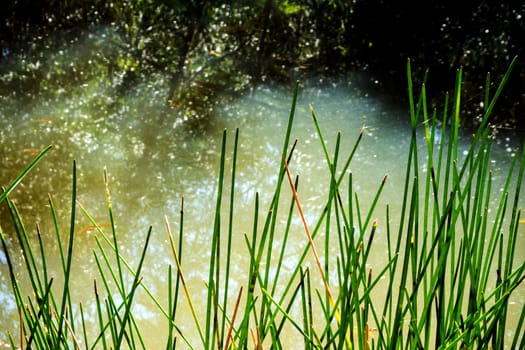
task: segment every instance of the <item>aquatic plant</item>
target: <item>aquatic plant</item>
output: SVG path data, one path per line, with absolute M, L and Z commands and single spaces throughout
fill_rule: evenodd
M 450 111 L 448 95 L 440 119 L 436 110 L 429 112 L 424 84 L 416 98 L 409 61 L 407 66 L 408 88 L 412 134 L 403 186 L 399 191 L 402 202 L 400 211 L 393 213 L 387 204 L 384 220 L 376 220 L 379 199 L 388 179 L 384 177 L 370 203 L 361 203 L 354 187 L 349 167 L 362 139 L 363 129 L 348 155 L 341 147 L 341 135 L 337 135 L 334 150 L 330 154 L 315 111 L 311 107 L 311 114 L 324 155 L 330 184 L 326 191 L 326 204 L 313 226 L 303 215 L 299 176 L 293 177 L 295 143 L 291 138 L 298 90 L 296 85 L 282 150 L 282 156 L 272 200 L 266 211 L 260 208 L 259 195 L 255 198 L 252 233 L 243 236 L 249 261 L 244 284 L 237 290 L 230 285 L 230 276 L 237 257 L 232 254 L 233 228 L 239 131 L 235 130 L 231 169 L 226 168 L 228 132 L 224 130 L 218 179 L 214 227 L 211 233 L 208 277 L 205 283 L 205 310 L 201 310 L 187 281 L 188 267 L 184 265 L 184 200 L 180 206 L 179 233 L 173 232 L 166 217 L 166 230 L 173 257 L 167 269 L 168 300 L 160 300 L 142 279 L 142 268 L 152 232 L 149 227 L 138 262 L 127 261 L 119 246 L 107 174 L 105 178 L 109 224 L 109 234 L 76 199 L 76 164 L 73 168 L 70 228 L 65 242 L 51 197 L 49 202 L 61 263 L 60 287 L 47 269 L 47 256 L 38 227 L 36 241 L 31 236 L 9 194 L 50 149 L 45 149 L 0 196 L 0 202 L 6 202 L 15 234 L 13 238 L 0 231 L 0 236 L 20 317 L 20 334 L 10 334 L 9 343 L 14 348 L 145 348 L 145 337 L 134 315 L 133 306 L 139 288 L 150 297 L 167 324 L 166 348 L 183 347 L 213 349 L 285 347 L 286 332 L 298 332 L 305 348 L 374 349 L 524 348 L 525 305 L 520 301 L 521 317 L 512 325 L 508 320 L 510 300 L 525 278 L 525 262 L 516 260 L 520 219 L 519 199 L 525 165 L 525 150 L 513 159 L 496 206 L 490 208 L 493 196 L 490 163 L 491 139 L 488 123 L 491 112 L 512 70 L 514 60 L 493 96 L 486 92 L 485 115 L 466 152 L 460 154 L 458 147 L 462 70 L 458 72 Z M 71 297 L 71 264 L 75 241 L 77 208 L 89 220 L 96 231 L 94 257 L 100 277 L 94 283 L 94 301 L 97 319 L 95 334 L 86 320 L 83 303 L 76 306 Z M 285 252 L 296 217 L 305 229 L 303 251 L 296 255 L 291 273 L 284 276 Z M 388 260 L 384 266 L 370 268 L 368 259 L 374 252 L 379 227 L 386 235 Z M 188 305 L 197 338 L 197 344 L 177 321 L 182 305 Z M 20 268 L 28 278 L 32 293 L 24 295 L 19 280 Z M 427 148 L 422 153 L 417 141 L 422 131 Z M 385 298 L 379 298 L 373 294 L 377 288 L 386 288 Z M 438 121 L 448 136 L 437 139 Z M 22 267 L 13 264 L 18 250 L 22 256 Z M 327 247 L 338 246 L 336 257 Z M 277 224 L 285 219 L 284 230 Z

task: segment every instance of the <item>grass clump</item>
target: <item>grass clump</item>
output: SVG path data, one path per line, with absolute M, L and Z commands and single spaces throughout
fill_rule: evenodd
M 50 149 L 45 149 L 0 196 L 7 204 L 15 236 L 0 235 L 20 318 L 20 334 L 11 334 L 9 341 L 13 348 L 93 349 L 146 348 L 146 337 L 134 315 L 133 304 L 139 289 L 144 290 L 167 321 L 165 348 L 170 349 L 177 347 L 215 349 L 286 347 L 287 331 L 299 334 L 305 349 L 377 349 L 524 348 L 523 326 L 525 311 L 521 302 L 521 318 L 509 329 L 508 317 L 511 296 L 525 279 L 525 262 L 516 260 L 520 219 L 519 199 L 525 165 L 525 151 L 513 158 L 496 207 L 492 207 L 493 197 L 490 158 L 492 142 L 489 132 L 489 116 L 510 74 L 514 61 L 492 97 L 487 90 L 485 114 L 467 152 L 460 154 L 458 148 L 462 71 L 458 72 L 450 110 L 447 95 L 443 112 L 428 111 L 425 86 L 415 95 L 409 62 L 407 68 L 412 134 L 403 186 L 400 190 L 401 210 L 394 212 L 387 204 L 384 221 L 373 220 L 387 177 L 383 178 L 366 210 L 354 190 L 352 175 L 348 170 L 363 135 L 363 130 L 348 155 L 341 148 L 341 135 L 337 135 L 333 154 L 329 152 L 315 111 L 311 107 L 311 114 L 325 159 L 329 185 L 326 189 L 326 205 L 312 226 L 303 215 L 298 176 L 293 176 L 294 143 L 292 137 L 298 85 L 295 90 L 282 150 L 282 158 L 272 199 L 266 211 L 260 208 L 259 195 L 255 197 L 252 232 L 243 236 L 249 261 L 241 288 L 233 289 L 231 282 L 232 265 L 237 262 L 232 250 L 234 234 L 236 171 L 239 131 L 234 134 L 231 169 L 226 167 L 228 133 L 224 131 L 216 197 L 215 221 L 210 240 L 210 253 L 205 302 L 197 304 L 185 277 L 190 267 L 184 266 L 184 202 L 181 203 L 179 232 L 173 233 L 166 217 L 166 229 L 174 263 L 167 267 L 167 300 L 159 300 L 143 281 L 141 274 L 152 231 L 148 229 L 138 262 L 131 264 L 120 251 L 107 178 L 106 183 L 110 233 L 106 233 L 83 206 L 76 201 L 76 169 L 73 163 L 71 222 L 66 242 L 59 227 L 53 200 L 49 200 L 61 262 L 61 287 L 56 286 L 46 267 L 46 253 L 38 228 L 36 245 L 8 194 Z M 76 308 L 71 297 L 70 272 L 75 239 L 75 220 L 77 207 L 97 230 L 94 256 L 101 279 L 93 286 L 97 325 L 88 325 L 82 303 Z M 305 236 L 302 250 L 297 256 L 291 272 L 284 277 L 285 252 L 296 217 L 303 225 Z M 372 269 L 369 265 L 380 221 L 386 235 L 388 260 L 386 264 Z M 23 256 L 23 267 L 31 285 L 30 296 L 22 293 L 13 258 L 18 248 Z M 197 339 L 194 343 L 178 321 L 181 305 L 188 305 Z M 420 132 L 424 134 L 426 147 L 423 153 L 417 142 Z M 383 298 L 377 298 L 374 293 L 379 288 L 387 288 Z M 437 125 L 443 125 L 443 136 L 436 142 Z M 283 242 L 277 250 L 272 243 L 277 239 Z M 285 221 L 284 231 L 276 224 Z

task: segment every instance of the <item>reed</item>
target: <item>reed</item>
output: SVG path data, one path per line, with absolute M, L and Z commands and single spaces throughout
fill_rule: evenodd
M 525 348 L 524 326 L 525 306 L 521 303 L 521 317 L 511 330 L 507 320 L 510 298 L 525 278 L 525 262 L 516 260 L 520 214 L 519 202 L 525 165 L 525 151 L 513 158 L 502 190 L 494 207 L 490 161 L 492 141 L 489 131 L 489 118 L 514 65 L 514 60 L 493 95 L 489 91 L 490 81 L 488 76 L 485 97 L 486 111 L 466 153 L 460 155 L 459 146 L 462 69 L 458 70 L 454 95 L 445 97 L 444 111 L 429 110 L 424 83 L 417 94 L 412 84 L 410 61 L 407 65 L 409 105 L 412 134 L 403 186 L 398 189 L 402 203 L 399 211 L 393 213 L 389 205 L 381 209 L 378 203 L 388 177 L 380 179 L 371 203 L 361 203 L 353 185 L 353 176 L 348 170 L 365 131 L 360 132 L 352 149 L 346 155 L 341 146 L 341 135 L 337 135 L 333 154 L 329 152 L 316 112 L 311 106 L 311 115 L 325 159 L 327 175 L 326 204 L 313 225 L 309 225 L 303 214 L 299 175 L 294 177 L 294 151 L 297 144 L 292 138 L 298 88 L 296 84 L 282 151 L 282 158 L 272 199 L 268 208 L 262 210 L 258 193 L 255 197 L 252 232 L 243 236 L 249 263 L 242 287 L 235 291 L 230 284 L 231 267 L 236 258 L 232 252 L 234 233 L 236 173 L 240 130 L 235 131 L 232 148 L 228 147 L 228 132 L 224 130 L 218 178 L 214 227 L 210 235 L 210 257 L 205 302 L 197 304 L 185 277 L 189 267 L 184 264 L 184 199 L 180 205 L 180 232 L 173 233 L 166 217 L 166 230 L 174 263 L 167 267 L 167 300 L 160 300 L 141 278 L 152 230 L 148 229 L 138 263 L 131 264 L 120 250 L 107 175 L 106 180 L 107 208 L 110 222 L 108 234 L 76 199 L 76 167 L 74 163 L 69 233 L 65 237 L 59 226 L 54 204 L 50 196 L 49 203 L 61 260 L 62 283 L 59 287 L 47 269 L 47 256 L 38 227 L 36 244 L 9 194 L 51 148 L 47 148 L 0 194 L 0 202 L 5 202 L 12 222 L 13 236 L 0 232 L 0 236 L 20 317 L 20 333 L 9 335 L 11 348 L 96 349 L 145 348 L 147 334 L 143 333 L 133 314 L 133 306 L 139 288 L 147 294 L 166 321 L 166 349 L 181 347 L 194 349 L 285 348 L 286 332 L 298 332 L 305 349 L 422 349 Z M 76 208 L 80 210 L 96 231 L 94 257 L 100 277 L 94 282 L 93 302 L 98 317 L 94 336 L 84 314 L 84 303 L 78 309 L 71 298 L 71 261 L 74 253 Z M 295 217 L 300 218 L 304 231 L 303 251 L 295 257 L 293 272 L 284 276 L 282 271 Z M 388 260 L 384 266 L 369 267 L 379 227 L 386 235 Z M 198 340 L 193 344 L 177 319 L 182 304 L 188 304 Z M 24 296 L 19 282 L 20 268 L 27 276 L 32 292 Z M 439 124 L 448 135 L 435 142 Z M 376 298 L 373 293 L 378 288 L 387 288 L 383 298 Z M 21 251 L 23 264 L 17 267 L 13 262 L 17 253 Z M 233 149 L 231 168 L 225 167 L 229 149 Z M 425 148 L 418 148 L 420 133 L 425 137 Z M 272 242 L 277 238 L 283 243 L 277 251 Z M 384 220 L 373 219 L 384 209 Z M 284 228 L 276 224 L 285 221 Z

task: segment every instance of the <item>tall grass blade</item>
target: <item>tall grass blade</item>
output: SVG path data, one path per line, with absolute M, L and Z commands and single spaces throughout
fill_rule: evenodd
M 49 145 L 40 152 L 28 165 L 12 182 L 6 189 L 3 189 L 3 191 L 0 195 L 0 203 L 4 201 L 7 197 L 13 190 L 25 177 L 42 159 L 52 148 L 54 146 Z
M 146 239 L 135 274 L 134 279 L 131 286 L 131 289 L 125 300 L 124 298 L 125 308 L 124 313 L 119 334 L 117 338 L 116 348 L 120 348 L 122 343 L 123 338 L 125 333 L 125 329 L 127 324 L 131 318 L 131 311 L 133 299 L 135 295 L 136 290 L 140 284 L 141 277 L 140 274 L 146 254 L 148 246 L 152 231 L 151 225 L 147 233 Z

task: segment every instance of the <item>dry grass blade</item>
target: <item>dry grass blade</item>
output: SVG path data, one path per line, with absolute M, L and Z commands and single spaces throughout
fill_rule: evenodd
M 284 165 L 285 169 L 292 193 L 306 233 L 310 247 L 320 274 L 323 282 L 324 287 L 328 297 L 330 303 L 332 307 L 335 307 L 335 301 L 325 275 L 324 270 L 320 261 L 318 253 L 310 231 L 304 215 L 296 189 L 288 166 L 288 162 L 283 158 Z M 339 325 L 342 319 L 341 318 L 338 310 L 334 309 L 334 314 Z M 348 348 L 352 348 L 350 340 L 348 336 L 345 336 L 345 340 Z
M 241 285 L 236 301 L 235 306 L 233 313 L 232 318 L 230 322 L 230 327 L 229 327 L 225 345 L 224 348 L 226 350 L 229 348 L 229 344 L 233 342 L 232 333 L 234 326 L 235 321 L 240 303 L 241 298 L 243 289 Z
M 255 332 L 253 328 L 249 330 L 251 331 L 250 332 L 254 346 L 254 349 L 261 350 L 262 350 L 262 345 L 260 335 L 258 328 L 255 329 Z
M 288 179 L 297 208 L 301 217 L 308 241 L 312 250 L 312 254 L 314 255 L 315 261 L 323 282 L 325 290 L 330 300 L 332 307 L 335 305 L 334 297 L 326 279 L 321 261 L 317 252 L 313 238 L 305 218 L 304 215 L 303 209 L 299 200 L 299 195 L 298 195 L 293 182 L 292 176 L 288 167 L 288 162 L 283 158 L 284 163 L 284 167 L 286 171 L 286 175 Z M 336 317 L 339 318 L 339 316 L 336 312 Z
M 71 325 L 70 321 L 66 318 L 64 318 L 64 321 L 66 326 L 70 333 L 74 344 L 76 349 L 80 350 L 81 349 L 80 344 Z M 58 316 L 55 312 L 54 314 L 56 318 Z
M 324 286 L 329 298 L 332 308 L 335 304 L 334 298 L 329 286 L 322 266 L 312 236 L 305 218 L 293 180 L 288 166 L 288 162 L 283 158 L 285 169 L 292 193 L 298 209 L 301 219 L 303 223 L 308 240 L 310 246 L 323 281 Z M 336 312 L 336 316 L 339 320 L 339 316 Z

